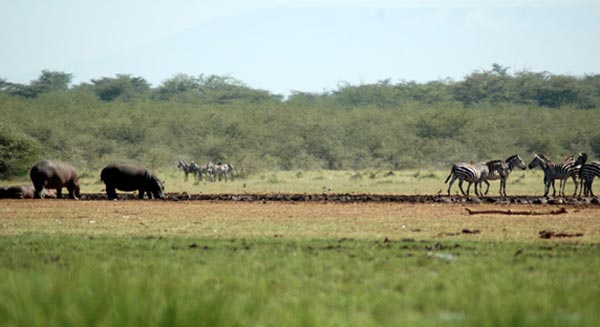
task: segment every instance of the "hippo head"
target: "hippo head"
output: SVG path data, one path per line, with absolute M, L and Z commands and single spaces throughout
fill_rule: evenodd
M 162 183 L 156 176 L 152 175 L 151 177 L 150 188 L 150 192 L 154 197 L 155 198 L 164 199 L 164 187 Z

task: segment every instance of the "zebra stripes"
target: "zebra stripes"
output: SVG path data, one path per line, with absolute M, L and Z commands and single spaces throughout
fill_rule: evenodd
M 579 170 L 579 176 L 581 180 L 584 196 L 590 196 L 594 197 L 595 196 L 592 190 L 593 181 L 595 177 L 600 177 L 600 161 L 591 161 L 593 162 L 583 164 Z
M 500 195 L 506 196 L 506 181 L 512 171 L 517 167 L 522 169 L 526 169 L 525 164 L 520 156 L 516 154 L 509 157 L 505 160 L 493 160 L 485 162 L 474 163 L 458 163 L 454 164 L 449 175 L 444 183 L 450 182 L 448 189 L 448 195 L 451 195 L 451 187 L 458 178 L 459 182 L 459 187 L 463 195 L 468 196 L 471 184 L 475 183 L 475 194 L 479 196 L 487 195 L 490 185 L 489 180 L 501 180 L 500 187 Z M 463 180 L 469 183 L 466 193 L 462 187 Z M 484 194 L 482 185 L 484 183 L 488 186 Z
M 544 181 L 545 187 L 544 198 L 548 195 L 550 186 L 552 186 L 554 196 L 556 195 L 555 180 L 558 179 L 561 181 L 559 185 L 559 194 L 563 196 L 567 178 L 572 178 L 575 184 L 575 195 L 578 187 L 578 183 L 576 178 L 578 170 L 578 166 L 575 166 L 575 160 L 573 156 L 569 156 L 561 163 L 552 163 L 548 157 L 542 154 L 534 154 L 534 159 L 529 163 L 528 168 L 532 169 L 539 166 L 544 172 Z
M 480 196 L 480 192 L 478 190 L 478 184 L 480 184 L 482 179 L 485 179 L 489 173 L 488 167 L 485 162 L 475 163 L 476 164 L 460 163 L 454 164 L 451 170 L 450 174 L 445 181 L 446 184 L 450 180 L 448 191 L 449 196 L 451 192 L 451 188 L 454 182 L 458 179 L 459 181 L 459 188 L 463 195 L 468 196 L 471 185 L 475 182 L 475 194 Z M 462 186 L 462 185 L 465 180 L 469 183 L 467 189 L 466 194 Z
M 502 196 L 506 196 L 506 182 L 511 172 L 516 168 L 526 169 L 526 165 L 522 159 L 518 154 L 516 154 L 509 157 L 505 160 L 494 160 L 487 163 L 496 163 L 500 165 L 497 169 L 490 169 L 487 179 L 483 181 L 487 186 L 486 190 L 484 194 L 487 195 L 489 190 L 489 185 L 490 185 L 488 181 L 493 180 L 500 180 L 500 184 L 499 193 Z
M 192 162 L 188 164 L 183 160 L 179 160 L 179 163 L 177 167 L 182 169 L 185 174 L 184 181 L 187 181 L 189 173 L 193 173 L 196 181 L 197 182 L 204 180 L 205 175 L 211 183 L 212 182 L 224 180 L 226 181 L 234 179 L 236 171 L 236 169 L 233 165 L 225 163 L 219 162 L 215 163 L 209 162 L 201 166 L 192 161 Z
M 197 165 L 193 162 L 192 162 L 189 164 L 184 161 L 185 160 L 180 159 L 177 167 L 182 169 L 185 175 L 184 177 L 184 181 L 186 181 L 188 180 L 188 176 L 190 173 L 194 173 L 195 174 L 194 166 L 192 165 Z

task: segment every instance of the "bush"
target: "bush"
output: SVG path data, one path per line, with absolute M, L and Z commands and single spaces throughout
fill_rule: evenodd
M 35 162 L 40 158 L 42 153 L 40 144 L 32 138 L 21 132 L 9 127 L 5 124 L 0 123 L 0 178 L 5 179 L 25 174 Z

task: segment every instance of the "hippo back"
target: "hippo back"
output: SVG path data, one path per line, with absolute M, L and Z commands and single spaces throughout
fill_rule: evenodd
M 101 179 L 106 184 L 107 188 L 115 188 L 124 191 L 132 191 L 139 190 L 143 192 L 146 191 L 152 193 L 155 198 L 164 198 L 163 187 L 160 181 L 152 172 L 145 168 L 140 166 L 129 164 L 111 164 L 104 168 L 101 173 Z
M 41 196 L 43 188 L 59 190 L 64 187 L 68 187 L 71 197 L 79 197 L 80 195 L 79 176 L 75 168 L 68 164 L 60 161 L 52 160 L 43 160 L 36 163 L 30 170 L 30 177 L 36 190 L 37 196 Z

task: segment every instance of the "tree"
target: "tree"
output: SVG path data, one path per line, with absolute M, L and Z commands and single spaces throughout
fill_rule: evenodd
M 0 82 L 0 90 L 12 95 L 28 98 L 34 98 L 41 94 L 58 91 L 64 91 L 68 90 L 73 77 L 72 74 L 62 72 L 43 70 L 40 76 L 37 80 L 32 81 L 29 85 L 23 84 L 9 83 L 5 81 Z
M 36 160 L 41 156 L 41 148 L 38 142 L 32 138 L 20 132 L 1 123 L 0 124 L 0 178 L 4 179 L 25 174 Z
M 203 95 L 203 99 L 209 103 L 215 103 L 224 104 L 239 101 L 255 103 L 266 101 L 275 101 L 279 102 L 284 98 L 280 95 L 275 95 L 265 90 L 253 89 L 247 86 L 242 82 L 234 78 L 227 76 L 211 75 L 205 76 L 200 74 L 198 81 L 200 85 L 199 90 Z
M 156 97 L 160 100 L 168 100 L 187 94 L 201 94 L 203 93 L 201 88 L 200 79 L 195 77 L 184 74 L 178 74 L 173 77 L 164 81 L 156 90 Z
M 118 74 L 115 78 L 104 77 L 104 78 L 97 80 L 92 80 L 94 92 L 99 96 L 99 98 L 105 101 L 113 101 L 117 99 L 128 101 L 145 96 L 150 91 L 150 85 L 143 77 L 133 77 L 129 75 Z

